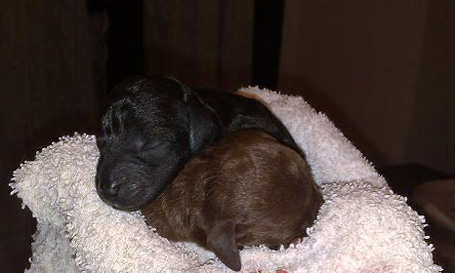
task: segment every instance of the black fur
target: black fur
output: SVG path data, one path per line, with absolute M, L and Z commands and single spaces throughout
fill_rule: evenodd
M 255 128 L 264 130 L 280 141 L 303 155 L 285 127 L 263 104 L 256 100 L 228 93 L 200 90 L 196 92 L 178 81 L 160 76 L 139 76 L 127 80 L 113 90 L 113 99 L 102 120 L 102 130 L 97 137 L 97 142 L 100 152 L 96 178 L 97 191 L 103 200 L 115 208 L 123 210 L 137 210 L 156 197 L 175 177 L 189 159 L 204 147 L 222 138 L 227 131 L 249 128 Z

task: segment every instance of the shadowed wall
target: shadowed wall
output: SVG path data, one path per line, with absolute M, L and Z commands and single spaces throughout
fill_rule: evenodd
M 306 1 L 286 0 L 279 86 L 280 91 L 301 95 L 312 103 L 316 108 L 325 112 L 375 165 L 386 165 L 415 162 L 448 171 L 455 170 L 455 35 L 455 2 L 450 0 L 440 1 L 359 1 Z
M 27 259 L 31 254 L 30 247 L 31 235 L 35 228 L 33 220 L 28 210 L 21 210 L 19 198 L 8 196 L 11 190 L 8 186 L 13 171 L 24 160 L 32 160 L 35 152 L 57 140 L 59 136 L 71 134 L 75 131 L 91 133 L 97 125 L 100 99 L 105 92 L 104 65 L 104 46 L 102 34 L 105 22 L 102 16 L 91 16 L 87 13 L 84 1 L 51 0 L 47 1 L 2 1 L 0 10 L 0 127 L 2 131 L 0 145 L 0 214 L 2 218 L 0 226 L 0 263 L 2 272 L 23 272 L 28 263 Z

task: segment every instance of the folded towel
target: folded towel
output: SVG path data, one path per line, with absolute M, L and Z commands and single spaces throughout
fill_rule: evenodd
M 315 112 L 302 98 L 284 95 L 252 87 L 240 91 L 246 95 L 259 97 L 283 122 L 305 152 L 316 182 L 321 186 L 325 200 L 314 226 L 308 230 L 309 235 L 299 243 L 286 249 L 272 250 L 262 246 L 246 248 L 241 251 L 242 270 L 246 272 L 273 272 L 278 269 L 295 272 L 441 272 L 441 268 L 433 263 L 432 254 L 433 247 L 425 242 L 424 217 L 420 216 L 406 204 L 406 199 L 393 193 L 385 181 L 362 155 L 342 134 L 324 114 Z M 32 212 L 38 223 L 34 239 L 31 266 L 26 272 L 230 272 L 212 253 L 190 243 L 172 243 L 159 236 L 147 226 L 140 212 L 124 212 L 115 210 L 102 202 L 96 192 L 94 180 L 99 153 L 93 136 L 77 134 L 71 137 L 64 137 L 38 153 L 34 161 L 26 162 L 14 173 L 12 187 L 14 192 Z

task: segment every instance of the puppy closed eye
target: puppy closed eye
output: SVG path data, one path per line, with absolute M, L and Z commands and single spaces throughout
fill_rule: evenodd
M 143 158 L 157 157 L 164 156 L 167 152 L 171 151 L 173 147 L 173 143 L 172 142 L 164 141 L 153 141 L 145 143 L 142 144 L 138 147 L 139 153 Z

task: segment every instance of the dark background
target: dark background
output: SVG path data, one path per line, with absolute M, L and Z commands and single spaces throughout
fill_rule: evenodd
M 443 172 L 453 172 L 455 168 L 455 0 L 349 1 L 288 1 L 200 0 L 191 1 L 143 0 L 118 1 L 112 0 L 41 0 L 27 1 L 19 0 L 0 2 L 0 127 L 2 131 L 0 146 L 0 262 L 2 272 L 22 272 L 31 253 L 30 244 L 35 225 L 28 210 L 20 210 L 20 201 L 15 197 L 10 197 L 8 184 L 13 171 L 23 160 L 32 160 L 35 152 L 55 141 L 60 136 L 81 132 L 92 133 L 96 131 L 104 99 L 112 86 L 128 75 L 158 73 L 172 75 L 193 86 L 216 88 L 232 91 L 244 86 L 257 85 L 304 97 L 317 109 L 325 112 L 357 147 L 377 166 L 417 163 Z

